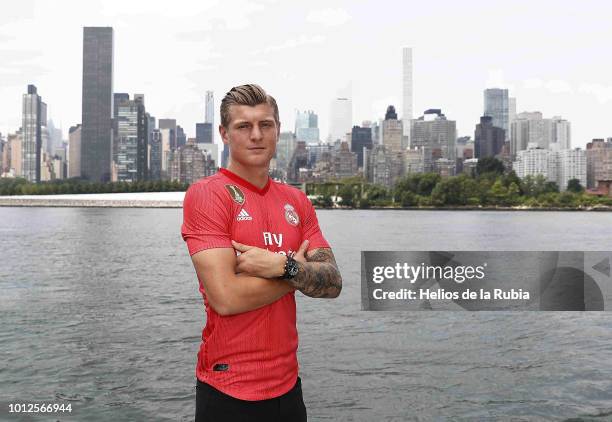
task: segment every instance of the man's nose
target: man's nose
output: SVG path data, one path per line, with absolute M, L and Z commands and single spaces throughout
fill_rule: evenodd
M 257 141 L 262 139 L 263 137 L 262 131 L 260 129 L 258 125 L 253 125 L 252 129 L 251 130 L 251 140 Z

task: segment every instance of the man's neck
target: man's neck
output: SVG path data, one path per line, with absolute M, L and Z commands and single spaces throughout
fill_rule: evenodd
M 231 162 L 231 160 L 227 168 L 227 169 L 260 189 L 264 188 L 268 182 L 268 178 L 269 170 L 267 167 L 245 167 L 239 163 Z

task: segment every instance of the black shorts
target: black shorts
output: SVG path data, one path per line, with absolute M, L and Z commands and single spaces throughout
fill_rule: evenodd
M 226 394 L 201 381 L 197 380 L 196 391 L 196 403 L 195 422 L 281 422 L 307 422 L 307 414 L 302 395 L 301 380 L 298 376 L 295 386 L 288 392 L 276 398 L 258 401 L 248 401 L 237 399 Z

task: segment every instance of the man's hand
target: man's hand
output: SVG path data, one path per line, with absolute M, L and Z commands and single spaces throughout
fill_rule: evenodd
M 340 294 L 342 287 L 342 278 L 340 274 L 333 254 L 331 248 L 318 248 L 310 251 L 305 255 L 306 263 L 300 263 L 300 269 L 297 274 L 293 279 L 288 280 L 289 284 L 307 296 L 315 298 L 335 298 Z
M 232 240 L 233 248 L 242 253 L 236 259 L 236 273 L 246 273 L 250 275 L 265 278 L 276 278 L 280 277 L 284 274 L 284 270 L 286 259 L 285 255 L 274 253 L 264 249 L 253 246 L 245 245 Z M 295 261 L 306 263 L 305 253 L 308 247 L 308 241 L 305 240 L 296 253 L 294 257 Z

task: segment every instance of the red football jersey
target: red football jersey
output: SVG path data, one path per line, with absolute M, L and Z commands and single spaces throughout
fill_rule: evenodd
M 232 248 L 231 240 L 285 254 L 296 251 L 305 239 L 309 239 L 309 249 L 329 247 L 321 232 L 313 206 L 303 192 L 295 188 L 269 179 L 265 187 L 260 189 L 223 167 L 217 174 L 203 179 L 190 186 L 184 198 L 182 234 L 191 255 L 206 249 L 217 248 Z M 296 309 L 294 293 L 289 293 L 273 303 L 255 310 L 231 316 L 220 316 L 208 303 L 202 284 L 199 279 L 207 316 L 206 325 L 203 332 L 196 370 L 196 375 L 198 379 L 229 395 L 242 400 L 262 400 L 277 397 L 289 391 L 295 384 L 298 374 L 297 349 Z

